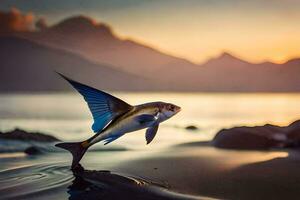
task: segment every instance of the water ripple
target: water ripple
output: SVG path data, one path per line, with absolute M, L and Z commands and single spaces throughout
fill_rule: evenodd
M 152 181 L 107 171 L 84 170 L 83 167 L 81 170 L 74 172 L 70 171 L 69 166 L 67 166 L 56 164 L 40 164 L 20 167 L 8 170 L 0 171 L 0 189 L 1 199 L 67 199 L 71 200 L 94 199 L 103 199 L 107 200 L 114 199 L 141 199 L 145 200 L 168 199 L 203 199 L 198 197 L 179 194 L 170 191 L 161 183 L 154 183 Z
M 26 198 L 26 196 L 31 195 L 45 191 L 49 192 L 52 189 L 58 188 L 64 185 L 69 185 L 74 178 L 70 171 L 68 166 L 46 165 L 31 165 L 33 166 L 28 166 L 11 169 L 0 172 L 0 188 L 1 198 L 8 199 L 14 199 L 18 198 L 21 199 L 22 197 Z

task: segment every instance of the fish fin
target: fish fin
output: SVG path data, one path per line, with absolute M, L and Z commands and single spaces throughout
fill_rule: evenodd
M 73 157 L 72 164 L 72 169 L 76 169 L 75 168 L 79 163 L 85 153 L 88 148 L 89 147 L 84 147 L 83 143 L 81 142 L 76 142 L 74 143 L 61 143 L 55 144 L 55 146 L 66 150 L 70 152 L 71 153 Z
M 154 138 L 158 130 L 159 124 L 156 124 L 150 127 L 146 130 L 146 134 L 145 135 L 147 144 L 151 143 L 151 142 Z
M 141 124 L 149 123 L 151 122 L 155 122 L 157 119 L 157 117 L 149 114 L 141 114 L 143 115 L 136 116 L 135 119 L 137 121 Z
M 132 106 L 125 102 L 109 94 L 91 87 L 72 80 L 65 76 L 57 72 L 57 73 L 71 84 L 84 98 L 87 103 L 90 110 L 92 114 L 94 121 L 92 128 L 95 133 L 100 131 L 110 122 L 117 117 L 125 113 L 133 108 Z
M 122 136 L 123 134 L 119 135 L 118 135 L 110 137 L 104 140 L 105 143 L 103 144 L 106 145 L 112 142 Z

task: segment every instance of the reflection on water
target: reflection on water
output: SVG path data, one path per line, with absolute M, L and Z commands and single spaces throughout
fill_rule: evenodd
M 200 197 L 179 194 L 169 191 L 161 184 L 155 183 L 138 178 L 129 176 L 112 173 L 109 171 L 96 171 L 86 170 L 81 167 L 81 168 L 74 172 L 75 178 L 72 183 L 68 188 L 69 200 L 75 200 L 90 199 L 88 200 L 98 199 L 109 200 L 122 199 L 161 200 L 172 200 L 180 199 L 184 200 L 187 199 L 191 200 L 196 199 L 200 199 Z
M 0 153 L 0 159 L 5 158 L 12 158 L 25 157 L 26 155 L 26 154 L 21 152 L 17 152 L 15 153 Z
M 51 197 L 57 189 L 61 189 L 70 183 L 73 178 L 69 170 L 69 166 L 47 165 L 39 165 L 21 166 L 7 170 L 1 171 L 0 186 L 1 199 L 37 199 L 44 195 L 50 197 L 46 199 L 51 199 Z
M 239 163 L 245 164 L 254 163 L 263 162 L 271 160 L 278 158 L 286 158 L 290 155 L 289 154 L 288 152 L 258 152 L 255 154 L 251 153 L 251 154 L 245 156 L 244 159 L 242 158 L 239 159 Z
M 213 147 L 207 142 L 194 142 L 192 143 L 188 143 L 179 145 L 175 145 L 179 147 L 184 147 L 185 151 L 176 153 L 175 157 L 176 156 L 181 156 L 185 156 L 187 150 L 189 156 L 198 157 L 207 157 L 207 159 L 212 159 L 216 162 L 216 166 L 220 166 L 219 168 L 223 170 L 232 169 L 240 166 L 249 164 L 254 163 L 258 163 L 275 159 L 280 158 L 286 158 L 290 156 L 290 153 L 286 150 L 264 150 L 260 151 L 256 150 L 240 150 L 220 149 Z
M 64 166 L 52 164 L 45 164 L 41 165 L 34 165 L 7 170 L 1 172 L 0 187 L 1 199 L 61 199 L 80 200 L 84 199 L 95 200 L 135 199 L 151 200 L 170 199 L 174 200 L 179 199 L 199 199 L 201 197 L 179 194 L 169 191 L 160 184 L 155 183 L 141 179 L 113 173 L 106 171 L 85 170 L 82 168 L 72 173 L 68 166 Z
M 78 200 L 85 199 L 149 199 L 153 200 L 158 199 L 208 199 L 201 196 L 212 196 L 210 191 L 219 191 L 218 196 L 222 198 L 223 190 L 216 189 L 222 185 L 225 189 L 228 185 L 228 182 L 234 181 L 236 174 L 233 176 L 229 173 L 249 164 L 256 164 L 265 161 L 265 163 L 272 162 L 275 158 L 287 156 L 287 152 L 264 151 L 248 151 L 222 150 L 207 146 L 195 145 L 191 146 L 185 145 L 172 147 L 167 149 L 152 152 L 146 151 L 119 151 L 115 152 L 95 151 L 89 152 L 82 163 L 88 168 L 97 170 L 78 170 L 73 173 L 70 169 L 70 155 L 65 153 L 47 153 L 37 156 L 11 157 L 6 157 L 0 158 L 0 189 L 1 199 L 45 199 L 49 200 L 64 199 Z M 299 169 L 299 163 L 295 162 L 288 157 L 284 157 L 281 161 L 289 166 L 295 171 Z M 233 188 L 229 187 L 225 190 L 230 191 L 235 187 L 239 187 L 237 183 Z M 280 181 L 275 183 L 283 185 L 286 183 Z M 259 175 L 257 175 L 257 181 L 261 181 Z M 247 182 L 247 176 L 244 177 L 244 182 Z M 246 188 L 239 188 L 246 192 Z M 186 194 L 199 195 L 199 196 L 186 195 Z M 271 177 L 275 173 L 269 173 Z

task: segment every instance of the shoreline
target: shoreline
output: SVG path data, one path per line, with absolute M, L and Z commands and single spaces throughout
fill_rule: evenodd
M 103 152 L 99 151 L 89 151 L 81 163 L 94 178 L 89 177 L 92 182 L 96 181 L 105 182 L 96 172 L 107 170 L 114 174 L 125 177 L 131 177 L 143 180 L 149 183 L 156 183 L 167 186 L 166 191 L 195 199 L 208 199 L 212 198 L 219 199 L 282 199 L 295 198 L 300 188 L 300 174 L 298 173 L 300 165 L 300 152 L 292 149 L 278 151 L 273 149 L 261 151 L 257 150 L 245 150 L 241 151 L 237 150 L 219 149 L 212 146 L 207 142 L 193 143 L 178 144 L 167 148 L 152 152 L 136 151 Z M 74 176 L 70 170 L 70 155 L 67 153 L 49 153 L 41 155 L 20 157 L 16 158 L 0 158 L 1 163 L 9 169 L 15 168 L 23 173 L 24 169 L 28 176 L 32 176 L 32 171 L 27 171 L 21 166 L 27 166 L 28 170 L 38 168 L 42 165 L 42 168 L 53 168 L 54 172 L 59 174 L 60 168 L 68 171 L 68 180 Z M 69 181 L 63 187 L 73 185 Z M 15 173 L 13 169 L 10 173 Z M 4 176 L 1 171 L 0 176 Z M 52 174 L 47 176 L 57 176 Z M 66 192 L 66 188 L 61 190 Z M 45 197 L 50 194 L 45 193 Z M 35 185 L 30 187 L 38 187 Z

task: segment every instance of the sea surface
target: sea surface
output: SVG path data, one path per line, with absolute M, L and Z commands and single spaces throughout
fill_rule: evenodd
M 300 94 L 222 94 L 182 93 L 112 93 L 116 96 L 133 105 L 141 104 L 146 102 L 157 101 L 171 102 L 182 107 L 182 111 L 178 115 L 160 125 L 158 134 L 152 144 L 162 146 L 177 143 L 198 140 L 211 140 L 218 130 L 235 126 L 247 125 L 251 126 L 269 123 L 280 125 L 287 125 L 295 120 L 300 119 Z M 82 97 L 78 94 L 72 93 L 57 93 L 53 94 L 4 94 L 0 95 L 0 131 L 6 131 L 11 130 L 17 127 L 23 129 L 30 131 L 37 131 L 55 136 L 62 140 L 75 141 L 85 139 L 93 135 L 91 128 L 92 120 L 90 113 L 86 104 Z M 114 142 L 119 145 L 122 145 L 133 148 L 143 148 L 145 143 L 144 138 L 144 131 L 128 134 Z M 189 125 L 194 125 L 198 127 L 199 131 L 188 131 L 184 128 Z
M 143 173 L 135 174 L 134 166 L 129 169 L 120 166 L 132 160 L 141 162 L 141 159 L 162 157 L 167 155 L 176 156 L 176 151 L 188 153 L 188 151 L 173 147 L 180 144 L 198 141 L 208 141 L 212 139 L 218 130 L 235 126 L 249 126 L 262 125 L 268 123 L 284 126 L 300 118 L 300 94 L 240 94 L 202 93 L 111 93 L 132 105 L 155 101 L 161 101 L 173 103 L 181 107 L 183 111 L 161 125 L 157 135 L 150 145 L 146 145 L 144 130 L 127 134 L 109 145 L 98 144 L 94 146 L 95 151 L 87 153 L 82 162 L 90 169 L 97 170 L 99 174 L 92 173 L 92 176 L 97 176 L 100 180 L 96 185 L 94 180 L 88 183 L 77 177 L 69 170 L 71 156 L 67 153 L 61 152 L 46 153 L 40 156 L 28 156 L 18 151 L 18 145 L 15 145 L 16 152 L 8 153 L 0 153 L 0 199 L 38 199 L 42 198 L 51 199 L 83 199 L 86 190 L 93 191 L 89 199 L 112 199 L 127 195 L 134 197 L 147 190 L 149 199 L 192 199 L 210 199 L 197 192 L 192 190 L 188 194 L 180 193 L 180 190 L 173 189 L 168 180 L 159 180 L 165 173 L 157 175 L 157 179 L 144 177 Z M 54 136 L 64 141 L 79 141 L 89 138 L 94 134 L 91 129 L 92 119 L 87 106 L 82 97 L 75 93 L 52 93 L 48 94 L 0 94 L 0 131 L 4 132 L 18 128 L 28 131 L 36 131 Z M 266 158 L 272 158 L 276 155 L 287 156 L 287 152 L 253 152 L 248 152 L 252 162 L 264 160 Z M 208 150 L 202 150 L 200 155 L 208 153 L 214 160 L 219 153 L 209 147 Z M 111 190 L 120 187 L 120 196 L 112 196 Z M 190 125 L 195 125 L 199 129 L 192 131 L 184 128 Z M 113 174 L 106 174 L 100 170 L 115 170 Z M 196 149 L 191 150 L 191 156 L 195 156 Z M 127 185 L 129 187 L 132 193 L 128 193 Z M 107 177 L 115 182 L 106 181 Z M 239 158 L 244 158 L 238 152 Z M 141 189 L 140 184 L 146 187 Z M 221 197 L 212 195 L 207 195 L 213 197 Z

